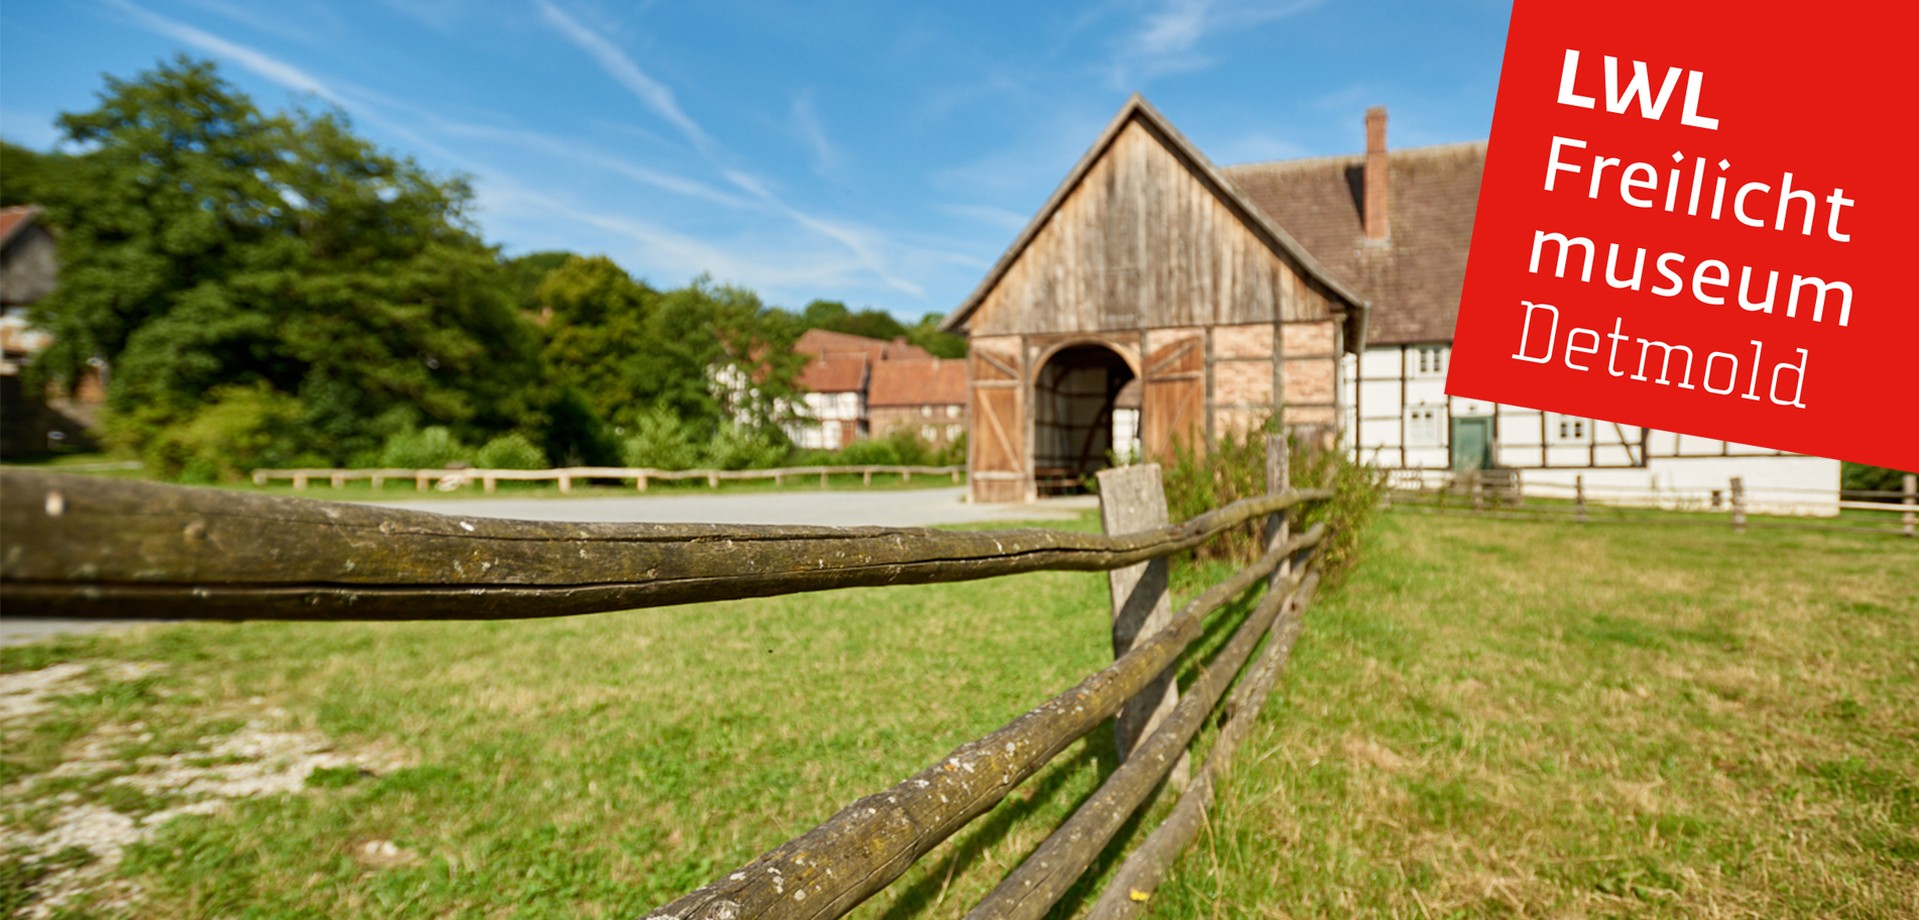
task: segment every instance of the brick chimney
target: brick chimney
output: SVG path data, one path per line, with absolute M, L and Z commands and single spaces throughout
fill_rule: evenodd
M 1386 142 L 1386 107 L 1376 106 L 1368 109 L 1365 117 L 1367 144 L 1363 183 L 1364 205 L 1363 219 L 1365 239 L 1370 242 L 1383 242 L 1390 238 L 1388 162 Z

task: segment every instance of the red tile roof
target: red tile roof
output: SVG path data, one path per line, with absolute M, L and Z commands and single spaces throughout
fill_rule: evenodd
M 873 365 L 868 395 L 868 405 L 874 407 L 936 405 L 964 405 L 967 401 L 967 373 L 964 361 L 932 358 L 915 360 L 886 360 Z
M 819 329 L 808 329 L 795 344 L 794 351 L 814 356 L 854 353 L 862 354 L 871 362 L 904 359 L 930 359 L 932 355 L 920 347 L 907 343 L 903 338 L 889 341 Z
M 15 234 L 29 226 L 42 210 L 37 205 L 28 205 L 0 209 L 0 248 L 11 242 Z
M 1365 154 L 1229 166 L 1220 170 L 1320 262 L 1372 303 L 1367 339 L 1372 345 L 1451 341 L 1453 335 L 1487 144 L 1482 141 L 1388 152 L 1389 240 L 1369 243 L 1364 239 L 1363 212 Z
M 798 381 L 807 391 L 820 393 L 857 392 L 865 389 L 867 384 L 868 362 L 866 355 L 859 353 L 841 353 L 818 356 L 804 367 Z

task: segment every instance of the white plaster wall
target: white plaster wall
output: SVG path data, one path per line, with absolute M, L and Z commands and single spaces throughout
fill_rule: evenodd
M 1728 501 L 1731 478 L 1741 477 L 1753 512 L 1835 515 L 1841 464 L 1836 460 L 1778 453 L 1768 448 L 1654 430 L 1646 436 L 1650 459 L 1638 467 L 1639 427 L 1586 420 L 1579 436 L 1561 437 L 1557 414 L 1466 399 L 1447 400 L 1443 373 L 1419 372 L 1414 349 L 1378 345 L 1343 361 L 1345 391 L 1359 398 L 1344 408 L 1349 449 L 1360 460 L 1380 467 L 1425 470 L 1429 486 L 1444 483 L 1451 456 L 1445 444 L 1451 417 L 1498 417 L 1497 465 L 1520 470 L 1523 483 L 1572 485 L 1575 476 L 1584 475 L 1592 501 L 1638 494 L 1640 502 L 1674 506 L 1708 506 L 1714 488 Z M 1402 455 L 1401 420 L 1411 409 L 1437 409 L 1438 443 L 1422 438 L 1409 421 L 1404 427 L 1409 437 Z M 1542 415 L 1546 424 L 1542 443 L 1540 426 Z

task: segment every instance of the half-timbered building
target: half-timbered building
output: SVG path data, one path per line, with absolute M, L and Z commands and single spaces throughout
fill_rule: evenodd
M 1201 444 L 1274 413 L 1294 432 L 1341 445 L 1365 463 L 1443 476 L 1486 468 L 1523 471 L 1528 479 L 1660 489 L 1722 488 L 1737 475 L 1751 488 L 1829 494 L 1789 510 L 1828 510 L 1840 479 L 1837 461 L 1449 396 L 1444 387 L 1486 149 L 1485 141 L 1387 151 L 1385 109 L 1366 112 L 1366 151 L 1361 154 L 1214 167 L 1147 102 L 1132 98 L 945 326 L 969 334 L 972 492 L 976 501 L 1018 501 L 1079 482 L 1125 448 L 1114 442 L 1114 415 L 1128 412 L 1121 390 L 1136 379 L 1138 439 L 1146 457 L 1164 456 L 1175 439 Z
M 969 465 L 973 498 L 983 502 L 1028 500 L 1053 487 L 1071 485 L 1110 463 L 1117 398 L 1130 381 L 1140 382 L 1139 438 L 1146 457 L 1165 456 L 1179 440 L 1199 449 L 1226 431 L 1258 424 L 1284 407 L 1283 423 L 1331 443 L 1340 416 L 1340 359 L 1364 346 L 1366 305 L 1213 166 L 1150 105 L 1134 95 L 971 294 L 943 323 L 969 336 Z

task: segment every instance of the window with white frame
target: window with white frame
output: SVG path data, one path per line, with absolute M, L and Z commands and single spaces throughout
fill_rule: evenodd
M 1556 441 L 1583 443 L 1587 441 L 1590 434 L 1590 421 L 1580 417 L 1552 414 L 1549 419 L 1548 429 Z
M 1441 435 L 1444 412 L 1444 408 L 1435 406 L 1417 406 L 1407 409 L 1406 426 L 1406 440 L 1408 446 L 1439 446 L 1442 442 Z
M 1421 375 L 1435 375 L 1443 373 L 1447 348 L 1442 345 L 1423 345 L 1415 347 L 1413 360 L 1416 374 Z

